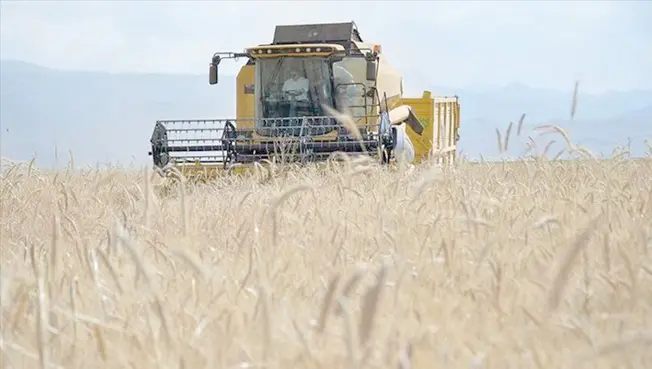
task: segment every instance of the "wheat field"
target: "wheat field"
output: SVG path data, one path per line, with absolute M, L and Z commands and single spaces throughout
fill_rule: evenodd
M 429 164 L 392 170 L 356 161 L 322 171 L 310 167 L 282 170 L 270 177 L 259 171 L 248 177 L 228 177 L 209 184 L 181 184 L 164 194 L 154 173 L 142 171 L 40 172 L 26 164 L 4 168 L 1 186 L 1 336 L 2 368 L 467 368 L 649 368 L 652 360 L 652 160 L 595 160 L 555 161 L 538 158 L 507 163 L 461 163 L 452 170 Z

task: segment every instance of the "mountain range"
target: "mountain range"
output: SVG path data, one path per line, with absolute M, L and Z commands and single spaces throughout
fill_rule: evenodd
M 235 76 L 222 75 L 218 86 L 209 86 L 207 75 L 141 74 L 54 70 L 33 64 L 14 60 L 0 60 L 0 156 L 16 161 L 36 158 L 36 165 L 49 167 L 68 164 L 70 151 L 76 166 L 149 164 L 149 141 L 156 119 L 206 119 L 235 116 Z M 406 93 L 418 97 L 425 88 L 436 95 L 459 95 L 461 106 L 461 119 L 459 149 L 468 158 L 498 159 L 522 154 L 529 137 L 535 138 L 532 128 L 541 125 L 556 125 L 566 130 L 573 142 L 600 156 L 609 156 L 617 146 L 628 146 L 632 156 L 644 156 L 648 150 L 644 140 L 652 140 L 652 90 L 613 91 L 600 94 L 586 94 L 579 91 L 574 119 L 569 119 L 574 91 L 546 90 L 515 84 L 493 89 L 463 88 L 440 86 L 409 70 L 405 76 Z M 496 128 L 503 134 L 510 122 L 514 123 L 513 134 L 522 114 L 526 114 L 521 137 L 510 137 L 510 149 L 505 154 L 498 151 Z M 553 155 L 562 148 L 563 138 L 545 136 L 558 142 L 549 150 Z

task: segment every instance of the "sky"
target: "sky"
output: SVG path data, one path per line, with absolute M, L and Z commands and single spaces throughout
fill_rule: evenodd
M 393 2 L 387 1 L 276 2 L 178 1 L 25 1 L 0 2 L 0 45 L 2 59 L 22 60 L 57 69 L 94 70 L 117 72 L 143 72 L 207 74 L 209 59 L 215 51 L 240 51 L 249 46 L 271 42 L 276 24 L 340 22 L 355 21 L 364 40 L 380 43 L 391 62 L 414 78 L 433 85 L 472 88 L 500 86 L 517 83 L 534 87 L 570 90 L 579 79 L 585 92 L 652 88 L 652 1 L 502 1 L 498 2 L 444 1 Z M 222 73 L 235 74 L 242 62 L 230 61 L 220 65 Z

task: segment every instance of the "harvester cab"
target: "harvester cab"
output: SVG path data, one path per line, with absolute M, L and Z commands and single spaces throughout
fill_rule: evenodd
M 436 102 L 427 90 L 421 98 L 404 98 L 402 75 L 386 60 L 380 45 L 363 41 L 354 22 L 345 23 L 277 26 L 272 43 L 251 47 L 240 53 L 214 53 L 209 66 L 209 85 L 218 84 L 220 63 L 225 59 L 247 58 L 237 77 L 236 119 L 157 121 L 151 138 L 153 165 L 164 170 L 172 165 L 182 171 L 219 172 L 236 164 L 245 165 L 267 159 L 306 163 L 325 160 L 338 151 L 352 155 L 370 155 L 385 163 L 400 159 L 418 163 L 434 150 L 455 146 L 459 122 L 459 103 L 455 97 Z

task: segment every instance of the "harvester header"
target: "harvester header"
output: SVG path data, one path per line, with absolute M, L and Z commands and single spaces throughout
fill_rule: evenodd
M 277 26 L 271 43 L 247 47 L 243 53 L 230 52 L 214 54 L 209 64 L 209 85 L 218 84 L 219 66 L 224 59 L 246 58 L 247 62 L 241 67 L 236 84 L 236 119 L 187 120 L 179 121 L 163 120 L 157 122 L 151 140 L 154 166 L 163 169 L 173 166 L 183 170 L 218 171 L 231 168 L 234 164 L 246 164 L 278 158 L 281 149 L 284 161 L 314 162 L 326 160 L 338 151 L 354 155 L 370 155 L 385 163 L 403 159 L 412 162 L 422 161 L 432 150 L 455 145 L 459 123 L 459 101 L 436 102 L 427 90 L 421 98 L 403 98 L 403 82 L 401 74 L 388 61 L 379 44 L 363 42 L 355 22 L 342 23 Z M 335 116 L 334 112 L 349 116 L 353 122 L 346 126 Z

